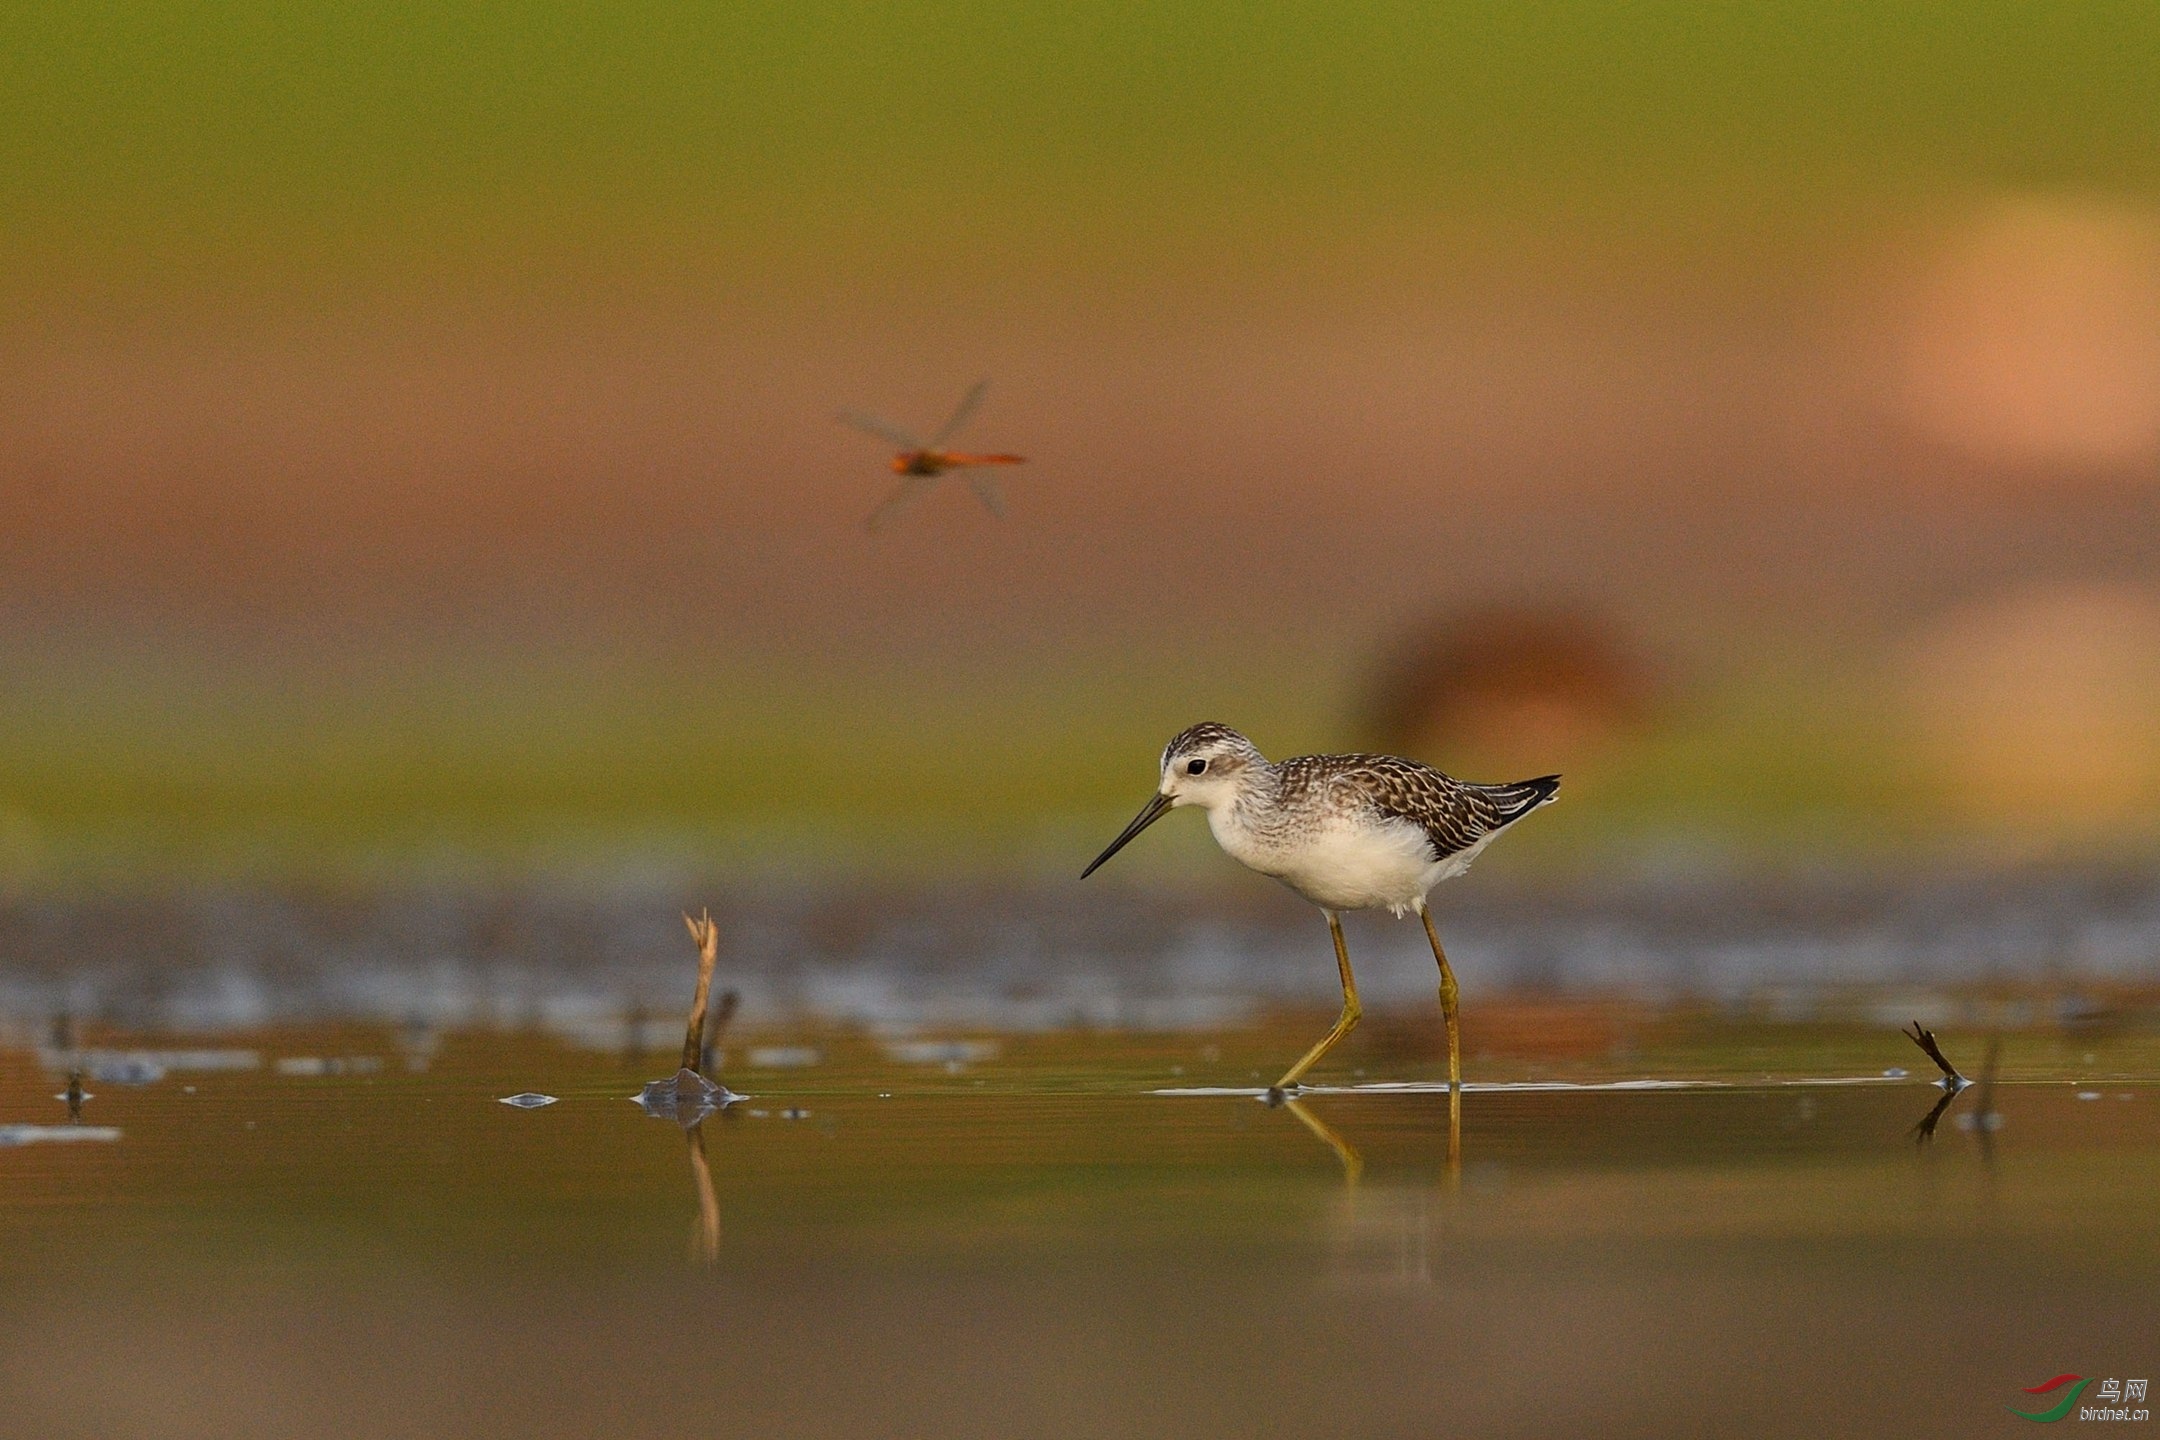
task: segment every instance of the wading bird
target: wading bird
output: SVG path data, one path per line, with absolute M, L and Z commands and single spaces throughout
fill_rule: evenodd
M 837 416 L 841 422 L 902 447 L 890 462 L 890 469 L 904 477 L 901 484 L 866 521 L 866 530 L 877 532 L 934 486 L 946 471 L 1026 463 L 1024 457 L 1011 454 L 978 454 L 949 451 L 940 448 L 957 434 L 973 414 L 987 391 L 987 379 L 973 386 L 945 422 L 927 441 L 919 440 L 903 430 L 875 416 L 848 410 Z M 976 474 L 966 477 L 971 488 L 991 514 L 1002 518 L 1005 512 L 1002 495 L 992 476 Z
M 1427 910 L 1426 894 L 1439 882 L 1459 875 L 1502 830 L 1556 796 L 1557 775 L 1498 785 L 1468 784 L 1410 759 L 1370 754 L 1313 755 L 1270 763 L 1244 735 L 1221 724 L 1201 723 L 1178 734 L 1162 752 L 1158 792 L 1115 840 L 1082 873 L 1083 880 L 1173 807 L 1199 805 L 1223 851 L 1252 870 L 1272 877 L 1321 908 L 1328 922 L 1338 963 L 1344 1005 L 1335 1026 L 1281 1077 L 1270 1096 L 1294 1094 L 1299 1079 L 1357 1024 L 1361 1010 L 1339 916 L 1345 910 L 1386 907 L 1398 917 L 1413 909 L 1421 919 L 1440 969 L 1439 992 L 1447 1031 L 1451 1113 L 1459 1115 L 1460 1063 L 1456 981 Z

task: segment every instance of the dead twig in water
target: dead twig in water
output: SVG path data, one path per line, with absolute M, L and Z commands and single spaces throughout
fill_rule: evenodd
M 1960 1091 L 1971 1083 L 1945 1057 L 1933 1032 L 1926 1029 L 1916 1020 L 1909 1031 L 1901 1031 L 1927 1054 L 1941 1071 L 1944 1077 L 1943 1084 L 1953 1092 Z
M 699 951 L 699 971 L 681 1054 L 681 1065 L 674 1076 L 646 1083 L 636 1100 L 647 1114 L 671 1118 L 687 1128 L 741 1098 L 705 1075 L 699 1067 L 702 1061 L 711 981 L 717 958 L 717 928 L 706 910 L 697 917 L 684 916 L 686 926 Z M 734 1009 L 734 995 L 732 991 L 721 1000 L 722 1024 Z
M 710 985 L 717 958 L 717 928 L 706 909 L 696 919 L 684 914 L 685 924 L 699 952 L 699 970 L 681 1056 L 681 1068 L 699 1074 L 702 1054 Z

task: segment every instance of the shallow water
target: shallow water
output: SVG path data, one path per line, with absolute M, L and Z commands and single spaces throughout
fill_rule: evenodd
M 0 899 L 0 1027 L 66 1013 L 141 1031 L 208 1033 L 347 1020 L 448 1028 L 542 1028 L 578 1045 L 620 1049 L 632 1029 L 656 1047 L 679 1035 L 686 949 L 680 914 L 709 904 L 720 928 L 724 984 L 741 992 L 744 1019 L 758 1025 L 820 1023 L 884 1029 L 1188 1031 L 1244 1025 L 1283 1005 L 1333 1005 L 1339 992 L 1327 934 L 1312 908 L 1280 888 L 1222 870 L 1219 890 L 1136 889 L 1110 871 L 1080 886 L 1068 872 L 1033 883 L 876 888 L 858 883 L 746 889 L 713 879 L 651 878 L 633 869 L 613 883 L 565 878 L 332 888 L 217 888 Z M 1440 892 L 1439 921 L 1466 996 L 1522 991 L 1746 1008 L 1793 1020 L 1864 1016 L 1880 1024 L 1973 1022 L 1972 986 L 2003 986 L 2025 1014 L 1994 1014 L 1988 1023 L 2081 1022 L 2110 1003 L 2109 991 L 2160 983 L 2160 865 L 2071 865 L 1737 877 L 1702 868 L 1574 882 L 1509 883 L 1481 872 Z M 1416 923 L 1359 913 L 1345 922 L 1368 1006 L 1429 1007 L 1434 993 L 1431 957 Z
M 2001 1082 L 1957 1096 L 1925 1143 L 1913 1131 L 1944 1096 L 1896 1032 L 1835 1042 L 1735 1029 L 1694 1043 L 1748 1064 L 1697 1064 L 1686 1088 L 1610 1088 L 1652 1076 L 1602 1061 L 1528 1087 L 1530 1062 L 1481 1061 L 1496 1084 L 1464 1095 L 1459 1166 L 1450 1166 L 1446 1093 L 1355 1078 L 1277 1109 L 1235 1091 L 1310 1017 L 1269 1029 L 1163 1035 L 929 1036 L 901 1045 L 843 1031 L 745 1036 L 726 1080 L 749 1095 L 688 1131 L 631 1103 L 673 1061 L 596 1053 L 548 1035 L 315 1026 L 130 1045 L 166 1069 L 150 1084 L 89 1083 L 82 1122 L 118 1132 L 104 1142 L 0 1146 L 0 1434 L 47 1436 L 893 1434 L 985 1435 L 1693 1433 L 1967 1435 L 2009 1430 L 2023 1388 L 2059 1374 L 2145 1376 L 2160 1362 L 2160 1101 L 2143 1040 L 2092 1041 L 2071 1074 L 2045 1074 L 2055 1038 L 2013 1038 Z M 29 1048 L 0 1054 L 0 1123 L 67 1124 L 54 1075 Z M 497 1103 L 525 1091 L 557 1098 L 532 1110 Z M 1827 1063 L 1756 1067 L 1770 1053 Z

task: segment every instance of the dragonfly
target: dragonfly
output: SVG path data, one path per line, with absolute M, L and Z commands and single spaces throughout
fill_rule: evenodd
M 839 421 L 901 447 L 889 462 L 892 471 L 903 477 L 900 486 L 868 517 L 864 528 L 876 534 L 933 487 L 945 472 L 1025 463 L 1024 457 L 1011 454 L 976 454 L 941 449 L 971 419 L 988 389 L 988 380 L 978 381 L 966 394 L 943 425 L 925 441 L 878 417 L 856 411 L 842 411 Z M 1005 513 L 1003 494 L 991 475 L 969 474 L 966 480 L 984 507 L 1001 519 Z

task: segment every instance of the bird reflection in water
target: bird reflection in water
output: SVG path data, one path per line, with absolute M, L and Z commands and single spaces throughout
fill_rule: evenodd
M 1315 1138 L 1320 1140 L 1334 1152 L 1343 1169 L 1346 1186 L 1355 1188 L 1363 1173 L 1363 1155 L 1341 1133 L 1311 1110 L 1304 1097 L 1273 1087 L 1261 1097 L 1269 1107 L 1288 1110 Z M 1449 1119 L 1445 1177 L 1448 1190 L 1459 1190 L 1461 1182 L 1461 1100 L 1459 1087 L 1450 1086 L 1449 1091 Z
M 1446 1208 L 1427 1185 L 1380 1185 L 1344 1189 L 1336 1197 L 1326 1222 L 1328 1257 L 1326 1282 L 1334 1286 L 1361 1290 L 1422 1288 L 1434 1285 L 1433 1256 L 1440 1247 L 1435 1218 Z
M 1355 1189 L 1363 1175 L 1363 1159 L 1361 1153 L 1335 1129 L 1315 1114 L 1301 1099 L 1284 1095 L 1279 1090 L 1271 1092 L 1267 1102 L 1274 1108 L 1286 1109 L 1314 1136 L 1330 1148 L 1341 1165 L 1346 1188 Z
M 1308 1132 L 1328 1147 L 1342 1168 L 1343 1182 L 1323 1221 L 1328 1255 L 1326 1283 L 1355 1289 L 1425 1287 L 1433 1283 L 1432 1262 L 1436 1206 L 1433 1188 L 1427 1185 L 1362 1184 L 1365 1166 L 1362 1152 L 1339 1130 L 1315 1112 L 1303 1097 L 1269 1098 L 1270 1107 L 1287 1110 Z M 1459 1141 L 1451 1144 L 1443 1192 L 1452 1195 L 1460 1188 Z

